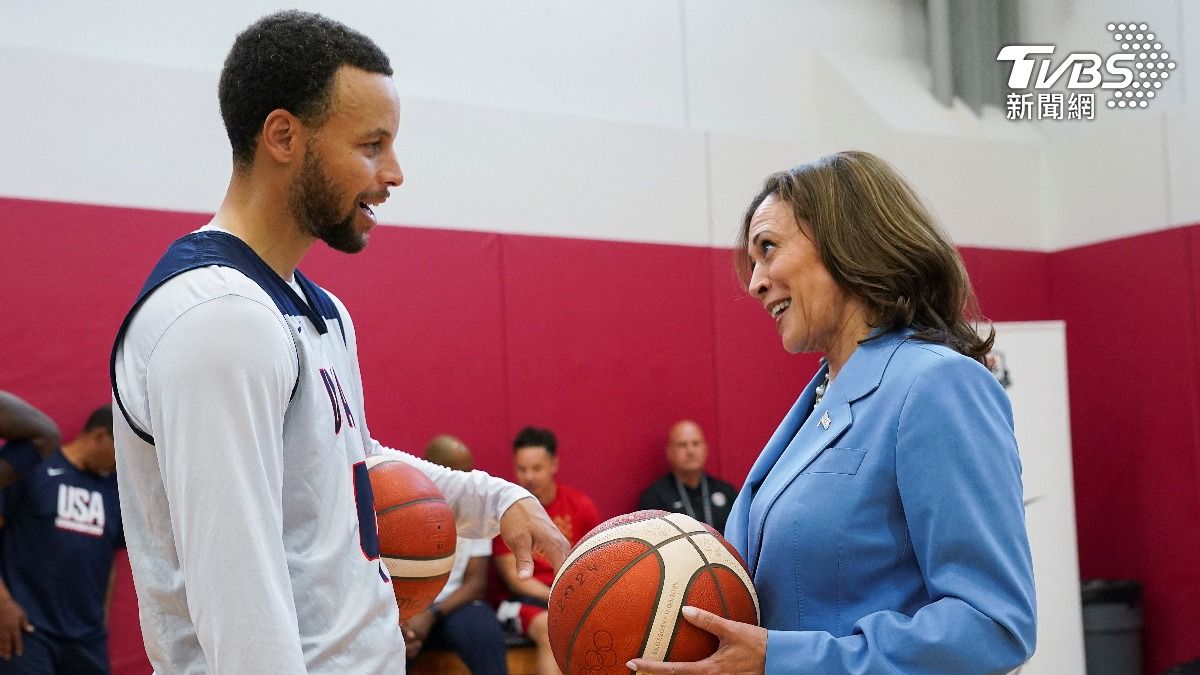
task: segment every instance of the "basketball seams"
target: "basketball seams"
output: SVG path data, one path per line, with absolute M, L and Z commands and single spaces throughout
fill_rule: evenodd
M 638 655 L 651 660 L 664 660 L 678 647 L 689 653 L 695 648 L 691 636 L 681 645 L 679 641 L 682 625 L 681 610 L 703 579 L 710 580 L 722 616 L 729 617 L 731 610 L 740 614 L 746 610 L 745 597 L 721 585 L 731 583 L 743 586 L 752 603 L 756 621 L 761 614 L 758 599 L 744 564 L 717 533 L 684 515 L 656 512 L 653 516 L 622 521 L 606 529 L 603 523 L 582 539 L 569 553 L 552 585 L 552 596 L 571 592 L 593 553 L 616 545 L 627 551 L 630 543 L 641 552 L 628 551 L 634 557 L 615 571 L 603 573 L 608 577 L 598 586 L 588 584 L 589 591 L 574 590 L 577 603 L 590 593 L 585 605 L 558 605 L 558 611 L 572 615 L 570 633 L 557 638 L 556 652 L 560 650 L 565 673 L 579 667 L 588 650 L 584 643 L 590 619 L 595 616 L 592 633 L 621 629 L 613 627 L 624 623 L 624 646 L 637 639 L 637 633 L 629 630 L 632 619 L 613 621 L 607 617 L 610 612 L 632 603 L 639 607 L 652 599 L 640 594 L 642 583 L 621 585 L 622 578 L 647 578 L 645 591 L 649 591 L 649 577 L 654 571 L 645 558 L 654 555 L 659 582 L 655 585 L 649 619 L 641 633 Z M 707 588 L 703 592 L 706 606 L 712 599 Z M 618 604 L 605 603 L 606 595 Z M 601 551 L 598 560 L 609 556 Z
M 694 534 L 712 535 L 702 528 L 685 528 L 671 518 L 674 514 L 669 514 L 623 524 L 596 535 L 593 539 L 605 534 L 614 533 L 596 542 L 588 540 L 589 547 L 576 547 L 570 565 L 574 564 L 583 554 L 617 541 L 635 541 L 651 547 L 637 556 L 623 567 L 596 592 L 591 601 L 581 614 L 567 645 L 566 672 L 570 672 L 570 663 L 581 628 L 604 595 L 623 574 L 650 555 L 656 554 L 662 573 L 663 583 L 659 584 L 654 604 L 654 616 L 648 625 L 639 651 L 644 658 L 661 659 L 669 650 L 675 636 L 679 613 L 689 584 L 684 584 L 685 591 L 678 595 L 679 607 L 667 607 L 662 604 L 663 593 L 669 586 L 664 557 L 664 549 L 685 539 L 706 565 L 707 559 L 691 539 Z M 654 520 L 661 520 L 678 533 L 656 542 L 649 541 L 644 535 L 630 536 L 628 530 Z M 665 648 L 646 653 L 656 628 L 662 633 L 668 632 L 671 636 Z M 568 565 L 564 563 L 556 580 L 567 576 Z
M 379 557 L 400 561 L 417 561 L 417 562 L 442 560 L 454 558 L 456 552 L 452 552 L 436 555 L 424 556 L 410 555 L 382 552 Z
M 435 575 L 422 577 L 412 576 L 407 576 L 395 580 L 401 583 L 412 582 L 424 582 L 442 579 L 444 581 L 448 579 L 449 573 Z
M 627 571 L 652 554 L 656 554 L 662 573 L 662 579 L 666 580 L 666 570 L 661 551 L 665 547 L 692 534 L 709 534 L 705 530 L 688 531 L 665 516 L 656 517 L 625 523 L 595 535 L 591 539 L 583 540 L 589 542 L 587 547 L 577 546 L 567 561 L 562 565 L 554 583 L 568 575 L 567 570 L 576 563 L 582 555 L 606 545 L 621 541 L 634 541 L 651 547 L 630 561 L 608 580 L 594 596 L 582 613 L 568 641 L 565 672 L 570 672 L 570 663 L 579 632 L 591 613 L 607 591 Z M 643 536 L 630 536 L 629 530 L 653 520 L 662 520 L 680 533 L 655 543 Z M 648 625 L 639 651 L 644 655 L 654 628 L 660 622 L 651 620 Z M 660 604 L 663 590 L 666 584 L 662 583 L 658 587 L 654 604 L 656 616 L 660 613 Z M 677 610 L 672 617 L 666 617 L 672 622 L 677 621 Z M 674 623 L 670 623 L 671 632 L 674 633 Z
M 753 583 L 740 560 L 710 533 L 708 538 L 696 540 L 703 547 L 712 546 L 713 550 L 706 552 L 712 566 L 730 570 L 736 576 L 747 589 L 754 589 Z M 756 622 L 760 620 L 760 613 L 758 597 L 756 592 L 751 592 L 750 595 L 755 608 L 755 618 Z M 724 595 L 723 602 L 724 608 Z
M 696 579 L 705 574 L 710 577 L 721 608 L 721 616 L 728 618 L 730 614 L 723 589 L 720 584 L 713 569 L 715 565 L 705 554 L 701 547 L 693 539 L 689 532 L 686 538 L 700 558 L 702 566 L 695 571 L 684 587 L 683 598 L 685 602 L 696 582 Z M 672 636 L 667 645 L 664 655 L 669 655 L 679 634 L 678 629 L 672 631 Z M 710 532 L 704 531 L 705 536 L 711 537 Z M 678 527 L 675 522 L 670 523 Z
M 446 504 L 445 498 L 438 496 L 432 497 L 423 497 L 417 498 L 404 502 L 391 505 L 376 511 L 377 516 L 382 516 L 394 511 L 410 506 L 423 503 L 439 503 Z
M 660 569 L 660 578 L 665 577 L 665 565 L 657 547 L 643 539 L 634 537 L 623 537 L 607 541 L 603 541 L 593 546 L 588 547 L 586 551 L 593 551 L 600 547 L 611 543 L 623 541 L 631 541 L 651 546 L 647 550 L 639 554 L 624 566 L 601 586 L 583 611 L 571 634 L 567 644 L 566 667 L 563 672 L 570 672 L 570 663 L 579 633 L 596 605 L 603 599 L 605 594 L 616 582 L 620 581 L 624 574 L 652 554 L 656 556 Z M 643 636 L 642 651 L 647 642 L 652 623 L 647 626 L 647 632 Z M 657 607 L 661 596 L 662 586 L 660 583 L 653 606 Z M 560 569 L 559 579 L 563 577 L 569 565 L 564 564 Z
M 373 519 L 378 533 L 381 568 L 381 575 L 390 580 L 400 620 L 406 621 L 429 604 L 444 586 L 453 568 L 455 556 L 456 530 L 453 514 L 437 486 L 417 467 L 402 460 L 378 455 L 366 459 L 373 503 Z
M 686 600 L 688 582 L 673 575 L 665 577 L 662 586 L 673 590 L 665 602 L 660 601 L 655 609 L 651 624 L 655 629 L 660 639 L 642 652 L 643 658 L 660 661 L 665 660 L 677 632 L 680 614 Z M 664 561 L 673 569 L 694 567 L 694 548 L 685 541 L 691 535 L 682 533 L 663 546 L 670 546 L 672 550 L 663 552 Z
M 718 581 L 713 567 L 718 564 L 711 560 L 703 549 L 692 537 L 693 532 L 688 532 L 687 539 L 701 559 L 703 567 L 697 570 L 697 574 L 707 571 L 713 582 L 721 607 L 722 616 L 728 617 L 729 612 L 724 593 Z M 686 587 L 689 591 L 694 583 L 696 575 L 694 574 Z M 714 541 L 710 532 L 704 529 L 703 534 L 709 537 L 709 540 Z M 720 552 L 728 555 L 723 546 L 719 548 Z M 677 523 L 670 521 L 672 525 L 678 527 Z M 729 565 L 720 565 L 727 568 Z
M 637 527 L 653 520 L 665 520 L 664 518 L 658 517 L 624 523 L 595 534 L 590 537 L 582 539 L 579 543 L 587 542 L 591 545 L 585 548 L 577 544 L 569 554 L 560 569 L 560 573 L 556 575 L 555 582 L 562 576 L 561 570 L 572 564 L 585 553 L 603 544 L 618 540 L 634 540 L 642 542 L 654 548 L 664 542 L 657 542 L 649 540 L 635 531 Z M 672 524 L 678 530 L 678 525 Z
M 709 554 L 717 553 L 724 563 L 725 567 L 732 571 L 741 581 L 746 588 L 751 590 L 750 595 L 755 608 L 755 623 L 761 621 L 761 610 L 754 584 L 742 561 L 738 555 L 727 547 L 727 542 L 717 538 L 719 534 L 715 530 L 709 531 L 706 527 L 706 532 L 710 535 L 709 539 L 701 540 L 707 543 L 716 543 L 719 547 Z
M 382 561 L 387 569 L 390 576 L 405 581 L 416 579 L 431 579 L 447 575 L 452 569 L 455 556 L 452 554 L 444 557 L 422 559 L 418 558 L 381 556 Z
M 568 645 L 568 657 L 567 661 L 568 669 L 564 672 L 569 672 L 570 658 L 574 653 L 574 646 L 580 631 L 591 612 L 603 597 L 605 593 L 613 584 L 621 579 L 623 573 L 645 559 L 649 553 L 654 553 L 659 567 L 659 579 L 665 577 L 665 565 L 661 557 L 654 548 L 639 557 L 626 566 L 604 585 L 582 615 L 580 620 L 573 633 Z M 649 622 L 642 636 L 642 641 L 639 647 L 639 653 L 643 652 L 648 641 L 653 624 Z M 652 606 L 657 607 L 661 598 L 662 590 L 661 583 L 657 588 Z

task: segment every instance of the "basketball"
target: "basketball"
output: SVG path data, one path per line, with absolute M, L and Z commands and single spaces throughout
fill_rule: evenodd
M 712 654 L 718 646 L 718 638 L 688 623 L 679 612 L 687 604 L 736 621 L 759 624 L 759 604 L 752 582 L 740 556 L 716 530 L 686 515 L 648 510 L 611 518 L 590 531 L 571 551 L 554 580 L 549 601 L 548 627 L 551 649 L 562 672 L 607 672 L 609 668 L 621 669 L 629 659 L 638 657 L 658 661 L 699 661 Z
M 378 527 L 380 556 L 391 578 L 401 622 L 405 622 L 428 607 L 445 585 L 453 564 L 457 540 L 453 515 L 441 492 L 420 470 L 400 460 L 382 456 L 368 458 L 367 463 Z

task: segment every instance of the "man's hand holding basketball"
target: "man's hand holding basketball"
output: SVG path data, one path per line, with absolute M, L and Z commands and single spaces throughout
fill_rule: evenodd
M 512 552 L 515 558 L 518 578 L 527 579 L 532 576 L 534 566 L 533 557 L 535 552 L 545 557 L 549 562 L 553 569 L 557 570 L 563 562 L 570 547 L 568 542 L 549 517 L 537 499 L 530 497 L 518 500 L 507 509 L 500 520 L 501 536 Z
M 694 607 L 685 607 L 682 611 L 684 618 L 692 624 L 716 636 L 720 641 L 717 651 L 711 656 L 698 662 L 682 663 L 668 663 L 634 659 L 628 662 L 627 667 L 636 672 L 658 675 L 715 675 L 722 674 L 757 675 L 765 672 L 765 655 L 767 639 L 767 629 L 727 619 Z
M 427 640 L 435 621 L 433 613 L 427 608 L 402 625 L 402 631 L 404 636 L 406 648 L 406 657 L 411 660 L 419 653 L 423 646 L 424 641 Z

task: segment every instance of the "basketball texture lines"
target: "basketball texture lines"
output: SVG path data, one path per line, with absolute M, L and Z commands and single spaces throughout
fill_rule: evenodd
M 715 530 L 685 515 L 654 511 L 641 511 L 608 520 L 583 538 L 568 556 L 554 582 L 549 603 L 549 638 L 558 664 L 566 675 L 594 675 L 629 672 L 623 664 L 634 656 L 652 660 L 687 661 L 701 660 L 716 650 L 717 638 L 685 621 L 679 611 L 688 604 L 736 621 L 758 624 L 759 603 L 750 578 L 738 554 Z
M 369 558 L 379 556 L 392 582 L 401 621 L 406 621 L 427 608 L 445 585 L 454 562 L 457 539 L 453 515 L 441 492 L 420 470 L 398 459 L 376 456 L 366 460 L 378 531 L 378 542 L 372 551 L 364 544 L 364 554 Z

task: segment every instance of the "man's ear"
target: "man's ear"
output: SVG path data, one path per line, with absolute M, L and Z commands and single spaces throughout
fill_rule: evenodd
M 276 109 L 269 114 L 264 122 L 259 143 L 260 149 L 268 153 L 277 162 L 285 164 L 302 157 L 303 153 L 305 128 L 298 118 L 288 111 L 281 109 Z

